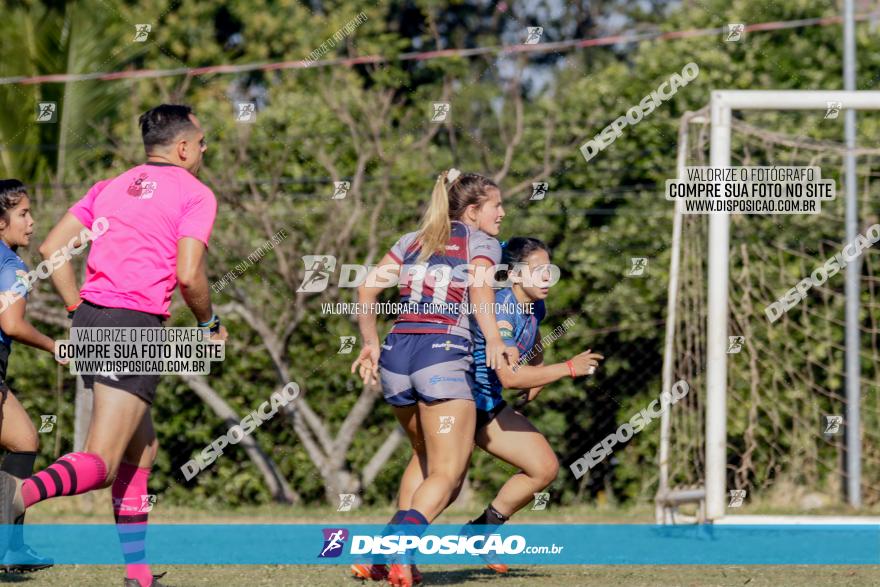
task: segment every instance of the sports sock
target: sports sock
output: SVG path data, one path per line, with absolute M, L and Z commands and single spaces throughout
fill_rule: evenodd
M 79 452 L 64 455 L 49 467 L 27 478 L 22 485 L 22 493 L 25 507 L 29 507 L 35 503 L 54 497 L 64 495 L 75 495 L 84 493 L 99 487 L 106 478 L 106 466 L 101 457 L 96 454 Z
M 499 512 L 490 504 L 478 518 L 469 522 L 470 525 L 484 525 L 499 526 L 509 520 L 509 517 L 504 515 Z
M 150 568 L 146 561 L 145 544 L 148 514 L 143 508 L 147 504 L 149 468 L 140 468 L 127 463 L 121 463 L 118 474 L 112 486 L 113 510 L 126 567 L 126 578 L 136 579 L 142 587 L 150 587 L 153 580 Z
M 407 512 L 404 510 L 398 510 L 392 517 L 382 532 L 382 536 L 388 536 L 393 534 L 397 531 L 397 527 L 402 523 L 403 518 Z M 383 565 L 388 562 L 387 555 L 374 555 L 373 559 L 373 565 Z
M 410 509 L 404 513 L 401 520 L 398 528 L 407 527 L 406 534 L 410 534 L 420 536 L 426 531 L 428 526 L 430 523 L 425 516 L 415 509 Z
M 18 478 L 25 479 L 33 473 L 33 468 L 35 463 L 37 452 L 11 452 L 7 454 L 0 465 L 0 470 L 4 471 Z M 11 534 L 9 548 L 11 550 L 19 550 L 24 546 L 23 537 L 23 527 L 25 516 L 24 512 L 15 520 L 15 524 Z

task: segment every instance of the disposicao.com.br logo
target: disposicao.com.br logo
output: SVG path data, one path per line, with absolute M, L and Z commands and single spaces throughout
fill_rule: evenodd
M 488 534 L 463 535 L 457 534 L 435 535 L 430 534 L 421 536 L 404 534 L 376 535 L 351 534 L 349 555 L 470 555 L 474 556 L 536 554 L 560 554 L 565 546 L 529 546 L 524 536 L 516 534 L 504 536 L 494 533 Z M 322 529 L 324 536 L 324 544 L 319 558 L 335 557 L 342 553 L 345 543 L 349 537 L 347 530 L 338 528 Z

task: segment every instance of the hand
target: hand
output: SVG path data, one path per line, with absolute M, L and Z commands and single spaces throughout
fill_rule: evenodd
M 228 337 L 228 332 L 226 328 L 221 325 L 218 332 L 210 335 L 209 340 L 216 342 L 225 342 Z
M 507 348 L 500 337 L 496 339 L 486 341 L 486 365 L 491 369 L 497 369 L 506 364 L 506 350 Z
M 571 360 L 576 376 L 593 375 L 598 365 L 598 361 L 604 359 L 603 355 L 596 353 L 592 353 L 590 348 L 588 350 L 575 356 Z
M 543 386 L 540 386 L 531 388 L 519 390 L 518 397 L 514 405 L 514 409 L 521 409 L 528 403 L 534 400 L 539 394 L 543 388 Z
M 378 366 L 379 356 L 380 352 L 378 346 L 373 344 L 366 344 L 358 356 L 351 365 L 351 373 L 355 373 L 355 369 L 359 369 L 359 374 L 366 386 L 372 383 L 379 384 Z

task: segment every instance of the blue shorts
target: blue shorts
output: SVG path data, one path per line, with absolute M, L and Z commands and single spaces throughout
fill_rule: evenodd
M 418 402 L 428 403 L 453 399 L 465 399 L 473 401 L 474 376 L 472 370 L 472 342 L 465 338 L 447 334 L 404 334 L 390 333 L 382 344 L 379 363 L 380 376 L 385 400 L 393 406 L 400 407 L 412 405 Z

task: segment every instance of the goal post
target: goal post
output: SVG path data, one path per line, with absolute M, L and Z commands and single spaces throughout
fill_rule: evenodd
M 712 213 L 709 218 L 707 279 L 708 283 L 706 349 L 705 481 L 706 497 L 706 517 L 710 522 L 724 517 L 726 508 L 727 369 L 730 218 L 728 213 Z M 841 110 L 880 110 L 880 91 L 809 91 L 719 90 L 712 92 L 710 104 L 710 166 L 715 167 L 729 167 L 731 160 L 731 119 L 733 110 L 826 110 L 829 102 L 839 103 Z M 847 404 L 846 434 L 848 451 L 857 450 L 860 435 L 858 396 Z M 859 488 L 858 468 L 849 471 L 849 486 Z M 856 267 L 849 267 L 847 271 L 858 271 Z

